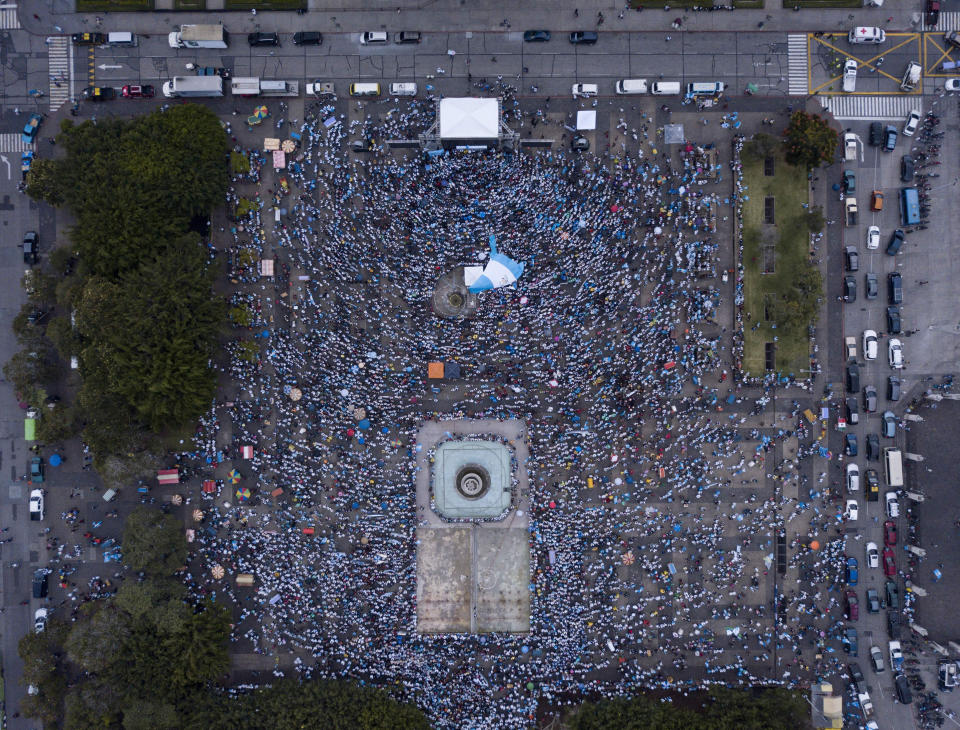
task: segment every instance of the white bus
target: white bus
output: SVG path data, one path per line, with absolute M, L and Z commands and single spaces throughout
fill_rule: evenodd
M 902 488 L 904 483 L 903 479 L 902 456 L 901 451 L 897 448 L 887 446 L 884 450 L 885 477 L 889 488 Z

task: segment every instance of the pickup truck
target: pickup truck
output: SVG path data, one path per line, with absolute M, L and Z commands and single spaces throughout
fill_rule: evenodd
M 901 644 L 899 641 L 889 641 L 889 654 L 891 669 L 894 673 L 902 672 L 903 658 Z
M 856 337 L 852 336 L 845 337 L 845 348 L 847 360 L 856 360 L 857 354 L 857 344 Z
M 858 221 L 858 207 L 856 198 L 848 197 L 845 200 L 844 208 L 845 206 L 846 224 L 849 227 L 856 226 Z

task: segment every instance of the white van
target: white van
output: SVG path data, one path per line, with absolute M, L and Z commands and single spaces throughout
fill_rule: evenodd
M 349 92 L 351 96 L 379 96 L 381 92 L 381 86 L 377 83 L 352 83 L 349 88 Z
M 416 96 L 417 92 L 417 84 L 410 82 L 397 82 L 389 84 L 389 92 L 391 96 Z
M 362 34 L 360 42 L 364 45 L 373 44 L 383 44 L 388 43 L 389 37 L 387 32 L 377 31 L 379 32 L 365 32 Z
M 129 32 L 111 32 L 107 34 L 107 44 L 115 46 L 127 46 L 131 47 L 137 45 L 136 34 Z
M 877 27 L 857 27 L 848 32 L 848 42 L 852 44 L 882 44 L 885 40 L 885 31 Z
M 681 92 L 681 86 L 680 82 L 669 81 L 671 82 L 658 81 L 653 83 L 651 86 L 651 93 L 654 95 L 679 95 Z
M 646 79 L 623 79 L 616 82 L 615 88 L 616 94 L 645 94 L 648 90 Z
M 584 97 L 595 97 L 598 93 L 598 84 L 588 84 L 580 83 L 572 85 L 572 92 L 573 98 Z
M 711 96 L 723 93 L 726 85 L 722 82 L 695 82 L 687 84 L 687 97 L 706 95 Z

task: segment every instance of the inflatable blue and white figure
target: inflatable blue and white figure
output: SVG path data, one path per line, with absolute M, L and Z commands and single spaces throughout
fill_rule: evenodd
M 495 236 L 491 234 L 489 238 L 489 243 L 491 251 L 489 259 L 484 267 L 476 266 L 465 266 L 465 284 L 471 293 L 477 293 L 510 285 L 516 282 L 524 270 L 524 263 L 515 261 L 507 256 L 498 253 L 495 240 Z

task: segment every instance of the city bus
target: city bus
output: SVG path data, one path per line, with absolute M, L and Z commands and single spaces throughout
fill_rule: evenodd
M 902 455 L 900 449 L 893 447 L 886 447 L 884 450 L 884 461 L 886 482 L 890 488 L 902 488 L 904 483 L 903 480 Z

